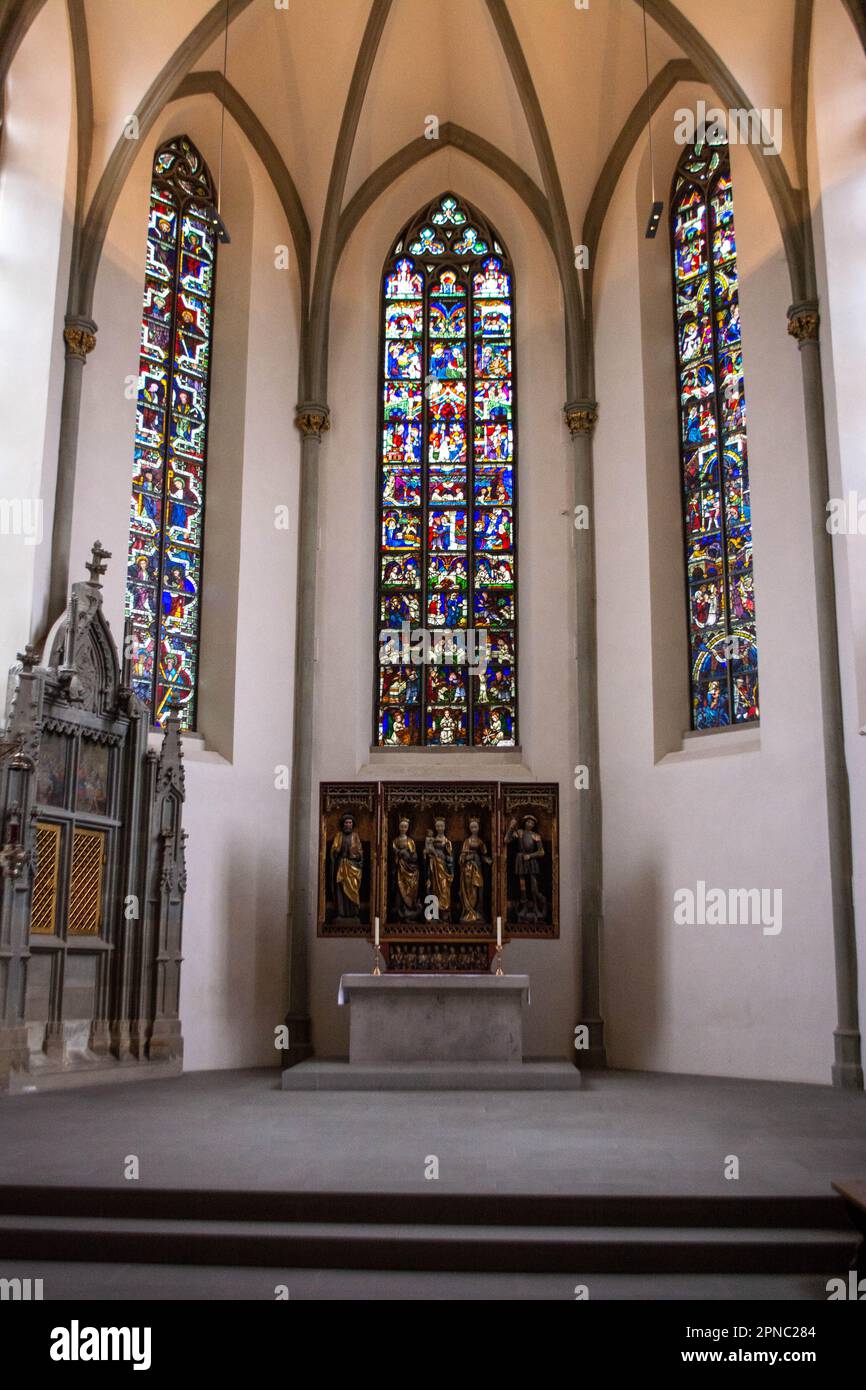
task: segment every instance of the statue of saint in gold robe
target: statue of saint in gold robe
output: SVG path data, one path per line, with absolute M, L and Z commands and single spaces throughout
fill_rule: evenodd
M 454 874 L 453 845 L 445 833 L 445 819 L 437 819 L 434 824 L 434 831 L 428 831 L 425 842 L 424 855 L 427 863 L 428 885 L 429 890 L 437 899 L 439 920 L 450 921 L 451 901 L 451 890 Z
M 348 814 L 342 821 L 341 828 L 334 836 L 330 850 L 334 879 L 334 894 L 338 920 L 360 920 L 360 900 L 363 860 L 363 852 L 360 838 L 355 828 L 354 818 Z
M 393 905 L 395 915 L 398 920 L 407 921 L 417 920 L 421 911 L 418 895 L 420 874 L 419 861 L 415 842 L 408 834 L 410 823 L 404 818 L 399 821 L 399 833 L 392 843 L 395 866 L 394 878 L 395 890 Z
M 472 819 L 469 824 L 469 835 L 464 839 L 459 858 L 460 874 L 461 922 L 468 923 L 484 922 L 485 918 L 484 909 L 484 880 L 482 864 L 493 864 L 485 844 L 479 836 L 479 823 L 477 819 Z

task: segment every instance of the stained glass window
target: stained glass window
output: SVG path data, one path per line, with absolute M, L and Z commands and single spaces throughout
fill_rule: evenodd
M 515 410 L 513 364 L 513 276 L 506 250 L 484 218 L 466 202 L 449 193 L 436 200 L 403 231 L 387 260 L 383 277 L 382 406 L 380 415 L 376 708 L 375 741 L 380 746 L 514 746 L 517 738 L 515 468 Z
M 198 666 L 208 400 L 217 234 L 214 222 L 215 190 L 207 165 L 187 137 L 180 135 L 157 149 L 152 171 L 137 406 L 126 610 L 135 691 L 150 710 L 153 724 L 162 724 L 172 706 L 180 712 L 182 727 L 195 728 Z
M 679 407 L 687 577 L 692 723 L 694 729 L 708 729 L 758 720 L 758 676 L 745 401 L 741 348 L 737 260 L 728 144 L 703 142 L 686 148 L 673 181 L 672 210 Z

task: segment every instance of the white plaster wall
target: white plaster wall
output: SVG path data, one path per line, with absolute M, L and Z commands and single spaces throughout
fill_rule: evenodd
M 705 0 L 675 0 L 675 5 L 713 49 L 746 96 L 746 104 L 764 112 L 782 111 L 781 157 L 793 182 L 796 182 L 794 141 L 791 123 L 791 67 L 796 5 L 792 0 L 727 0 L 725 4 L 708 5 Z M 705 94 L 708 104 L 723 105 L 708 90 Z M 843 0 L 829 0 L 840 6 Z
M 316 792 L 320 780 L 420 778 L 518 780 L 529 777 L 559 783 L 562 845 L 560 940 L 512 943 L 505 954 L 509 970 L 528 970 L 533 982 L 525 1045 L 531 1054 L 568 1056 L 576 1017 L 575 860 L 576 797 L 570 732 L 574 700 L 573 590 L 571 448 L 562 413 L 565 389 L 561 294 L 550 250 L 530 213 L 495 176 L 464 155 L 444 149 L 401 178 L 371 209 L 351 238 L 337 275 L 332 316 L 329 397 L 333 425 L 321 448 L 317 709 L 313 775 Z M 379 370 L 379 286 L 383 261 L 403 223 L 431 198 L 450 186 L 488 214 L 511 252 L 516 277 L 519 438 L 520 716 L 523 759 L 512 762 L 494 753 L 384 754 L 370 764 L 374 638 L 376 447 Z M 311 940 L 312 1017 L 315 1048 L 320 1055 L 348 1055 L 347 1021 L 335 1001 L 341 971 L 369 967 L 369 948 L 363 942 Z
M 118 141 L 129 136 L 129 121 L 162 68 L 172 57 L 177 48 L 212 7 L 212 0 L 97 0 L 89 0 L 86 7 L 94 106 L 94 130 L 93 153 L 88 181 L 88 199 L 92 198 L 107 163 Z M 64 0 L 48 0 L 49 5 L 65 8 Z
M 866 326 L 866 262 L 859 249 L 866 243 L 866 145 L 863 138 L 863 110 L 866 87 L 866 59 L 844 6 L 831 0 L 816 0 L 813 35 L 809 145 L 809 181 L 815 237 L 831 497 L 844 498 L 853 490 L 866 511 Z M 857 917 L 861 1033 L 866 1017 L 866 794 L 866 514 L 862 532 L 835 538 L 834 543 L 846 747 L 852 808 L 855 904 Z
M 2 428 L 0 432 L 0 499 L 16 504 L 27 528 L 41 516 L 41 529 L 15 535 L 15 511 L 0 521 L 0 678 L 4 691 L 6 672 L 27 639 L 34 636 L 42 618 L 50 555 L 59 422 L 65 348 L 62 335 L 75 188 L 75 151 L 69 37 L 64 6 L 46 5 L 27 32 L 7 78 L 5 114 L 0 152 L 0 277 L 5 330 L 0 341 L 0 382 L 2 386 Z
M 314 254 L 326 199 L 330 169 L 353 67 L 370 11 L 365 0 L 289 0 L 288 8 L 276 8 L 272 0 L 253 0 L 231 24 L 229 39 L 228 78 L 244 97 L 273 138 L 291 172 L 310 225 Z M 225 49 L 221 32 L 195 65 L 198 70 L 221 71 Z M 391 72 L 402 87 L 401 68 Z
M 222 211 L 233 241 L 219 251 L 209 446 L 202 635 L 205 648 L 200 713 L 206 740 L 187 738 L 185 827 L 189 832 L 181 1006 L 188 1069 L 274 1064 L 274 1029 L 284 1017 L 288 995 L 286 952 L 289 793 L 275 769 L 290 766 L 297 520 L 297 434 L 293 426 L 298 364 L 298 292 L 295 269 L 277 270 L 274 247 L 291 242 L 282 209 L 264 170 L 244 138 L 227 122 Z M 173 134 L 188 133 L 217 176 L 219 108 L 209 97 L 172 104 L 142 146 L 110 225 L 97 283 L 94 317 L 100 325 L 98 344 L 86 367 L 72 551 L 76 577 L 95 534 L 114 554 L 105 583 L 105 604 L 115 635 L 122 631 L 135 403 L 125 390 L 126 375 L 137 373 L 150 169 L 155 146 Z M 289 506 L 289 531 L 274 526 L 275 507 Z
M 597 269 L 597 386 L 600 411 L 595 458 L 598 536 L 599 659 L 605 862 L 604 991 L 609 1059 L 614 1066 L 828 1083 L 833 1056 L 834 984 L 825 805 L 816 660 L 816 629 L 800 367 L 796 347 L 785 331 L 790 288 L 777 225 L 748 150 L 732 149 L 749 431 L 762 711 L 760 735 L 732 731 L 686 740 L 683 751 L 658 754 L 652 701 L 667 698 L 674 680 L 687 681 L 682 565 L 674 589 L 649 588 L 654 477 L 671 495 L 679 466 L 675 418 L 645 407 L 641 377 L 667 358 L 671 399 L 674 391 L 670 276 L 661 270 L 671 254 L 668 234 L 645 242 L 649 176 L 644 146 L 627 164 L 607 217 Z M 702 880 L 710 887 L 782 889 L 782 931 L 765 936 L 760 926 L 677 926 L 673 921 L 674 893 Z M 666 686 L 653 681 L 652 631 L 671 602 L 682 604 L 682 645 L 667 654 L 674 671 Z M 663 197 L 679 150 L 663 139 L 655 152 Z M 656 131 L 670 132 L 679 91 L 658 118 Z

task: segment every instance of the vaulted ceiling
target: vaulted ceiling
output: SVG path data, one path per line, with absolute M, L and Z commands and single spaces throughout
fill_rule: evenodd
M 864 36 L 863 0 L 569 0 L 215 0 L 0 0 L 0 38 L 8 37 L 7 54 L 45 4 L 67 8 L 75 51 L 80 170 L 81 272 L 71 300 L 83 314 L 89 309 L 105 229 L 136 149 L 122 131 L 131 112 L 140 118 L 142 137 L 172 99 L 197 92 L 221 93 L 227 17 L 228 111 L 245 123 L 281 192 L 299 246 L 305 297 L 315 321 L 317 284 L 324 318 L 340 237 L 348 235 L 352 218 L 395 174 L 435 148 L 457 144 L 499 170 L 547 220 L 566 300 L 580 295 L 570 263 L 576 243 L 596 236 L 611 184 L 645 122 L 644 3 L 646 12 L 649 76 L 660 101 L 676 80 L 705 81 L 723 103 L 782 109 L 786 134 L 803 123 L 804 59 L 814 5 L 844 5 Z M 781 158 L 764 159 L 762 173 L 783 228 L 795 292 L 806 276 L 798 203 L 797 139 L 785 139 Z M 426 139 L 439 121 L 440 144 Z
M 382 6 L 381 32 L 372 36 L 372 63 L 351 148 L 344 200 L 391 154 L 424 134 L 426 116 L 464 127 L 508 155 L 540 185 L 545 186 L 537 148 L 496 22 L 497 8 L 513 28 L 546 127 L 572 230 L 577 238 L 596 180 L 625 121 L 645 90 L 641 0 L 590 0 L 584 10 L 570 0 L 435 0 L 394 0 Z M 285 9 L 268 0 L 229 0 L 228 79 L 272 138 L 294 180 L 315 238 L 322 216 L 346 103 L 374 6 L 370 0 L 288 0 Z M 123 122 L 167 64 L 175 63 L 177 76 L 223 69 L 222 0 L 84 0 L 94 106 L 94 151 L 87 187 L 95 190 Z M 723 6 L 695 0 L 647 0 L 650 77 L 675 58 L 694 58 L 694 49 L 675 30 L 692 27 L 697 42 L 708 43 L 757 106 L 781 106 L 789 119 L 796 0 L 727 0 Z M 212 19 L 213 41 L 184 62 L 183 48 L 206 18 Z

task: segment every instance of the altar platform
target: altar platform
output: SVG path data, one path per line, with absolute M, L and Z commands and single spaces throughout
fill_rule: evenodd
M 832 1197 L 831 1181 L 858 1176 L 866 1165 L 866 1109 L 862 1094 L 815 1085 L 614 1070 L 586 1072 L 580 1095 L 558 1094 L 282 1095 L 278 1068 L 188 1072 L 178 1078 L 81 1091 L 11 1096 L 0 1102 L 0 1185 L 37 1184 L 47 1193 L 94 1186 L 144 1194 L 167 1189 L 301 1192 L 428 1193 L 432 1190 L 471 1194 L 703 1196 L 717 1200 L 726 1195 Z M 441 1178 L 435 1185 L 425 1181 L 418 1151 L 422 1135 L 422 1152 L 436 1151 L 443 1161 Z M 147 1170 L 147 1187 L 124 1180 L 122 1158 L 136 1152 Z M 724 1157 L 733 1152 L 741 1159 L 739 1181 L 725 1180 Z
M 289 1092 L 318 1091 L 350 1092 L 409 1091 L 492 1091 L 573 1091 L 581 1088 L 581 1074 L 572 1064 L 555 1060 L 530 1060 L 519 1062 L 500 1062 L 352 1063 L 344 1059 L 322 1061 L 310 1059 L 282 1072 L 282 1089 Z
M 328 1091 L 573 1090 L 581 1088 L 580 1072 L 572 1063 L 560 1060 L 526 1061 L 523 1055 L 523 1011 L 530 1005 L 530 980 L 526 974 L 352 974 L 342 975 L 337 1002 L 350 1010 L 350 1053 L 348 1061 L 310 1059 L 283 1071 L 282 1086 L 285 1091 Z

